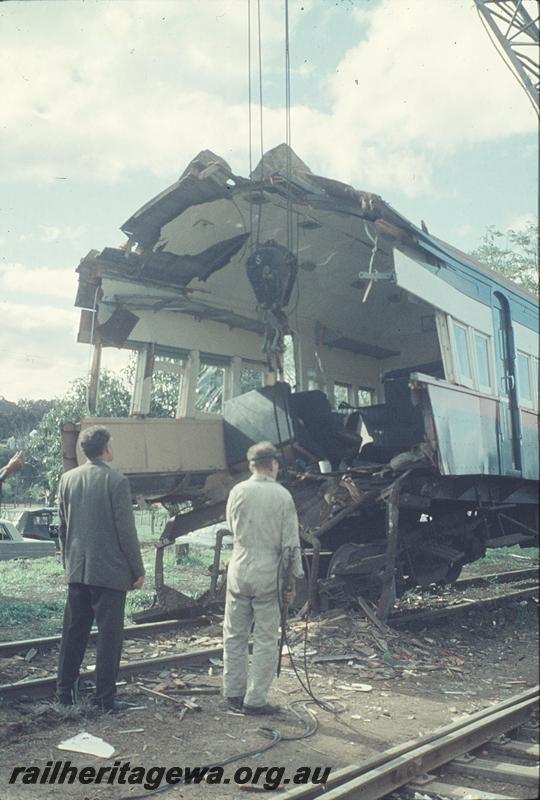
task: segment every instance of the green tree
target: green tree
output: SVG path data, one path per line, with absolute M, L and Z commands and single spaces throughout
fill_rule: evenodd
M 37 428 L 29 438 L 26 458 L 33 471 L 33 483 L 36 491 L 41 494 L 48 491 L 54 494 L 63 469 L 61 436 L 63 425 L 67 422 L 78 422 L 83 416 L 87 417 L 86 403 L 87 383 L 83 377 L 73 382 L 65 396 L 54 400 L 50 409 L 43 417 Z M 130 392 L 123 378 L 103 369 L 100 376 L 100 386 L 97 413 L 98 417 L 124 417 L 129 414 L 130 402 Z
M 529 222 L 522 230 L 509 230 L 505 233 L 498 230 L 493 226 L 489 226 L 481 240 L 480 246 L 471 252 L 472 256 L 532 292 L 538 294 L 539 290 L 538 273 L 538 226 Z

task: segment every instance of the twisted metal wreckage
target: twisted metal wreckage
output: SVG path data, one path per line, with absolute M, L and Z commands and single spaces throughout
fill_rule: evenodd
M 538 359 L 536 299 L 529 293 L 405 219 L 378 196 L 314 174 L 285 144 L 267 152 L 249 180 L 234 174 L 224 160 L 208 151 L 199 152 L 178 181 L 136 212 L 121 228 L 129 239 L 123 247 L 92 251 L 80 262 L 76 305 L 82 309 L 79 341 L 94 345 L 89 410 L 96 413 L 102 349 L 115 346 L 137 351 L 137 366 L 130 418 L 104 420 L 114 436 L 115 464 L 128 475 L 138 503 L 162 503 L 171 514 L 156 547 L 156 606 L 138 616 L 142 619 L 195 614 L 221 600 L 224 580 L 220 566 L 222 533 L 218 535 L 209 591 L 196 601 L 164 584 L 163 550 L 184 534 L 223 519 L 226 497 L 233 483 L 246 477 L 245 451 L 255 440 L 270 440 L 281 448 L 285 464 L 284 477 L 297 505 L 308 578 L 305 595 L 312 607 L 348 601 L 361 592 L 377 600 L 377 614 L 384 619 L 396 594 L 411 586 L 456 580 L 463 565 L 484 555 L 487 547 L 537 542 L 537 396 L 533 378 Z M 153 377 L 160 373 L 174 376 L 178 401 L 172 419 L 152 418 Z M 81 456 L 75 445 L 80 429 L 103 420 L 90 416 L 64 428 L 65 468 L 73 467 Z M 284 342 L 294 359 L 293 389 L 283 379 Z M 212 392 L 204 390 L 210 374 Z

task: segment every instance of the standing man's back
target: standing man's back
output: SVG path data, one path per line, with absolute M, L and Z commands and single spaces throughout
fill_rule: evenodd
M 93 702 L 104 711 L 117 711 L 121 705 L 115 700 L 117 676 L 121 654 L 126 593 L 129 588 L 141 588 L 144 581 L 144 569 L 135 526 L 129 483 L 123 475 L 107 465 L 112 459 L 109 433 L 104 427 L 95 426 L 83 432 L 79 442 L 89 461 L 63 475 L 59 487 L 60 541 L 68 585 L 58 676 L 58 700 L 65 705 L 73 705 L 77 700 L 79 671 L 84 656 L 92 623 L 95 619 L 98 629 L 96 665 L 96 688 Z
M 136 577 L 144 574 L 134 521 L 128 479 L 104 462 L 90 461 L 66 473 L 62 478 L 59 490 L 60 511 L 64 534 L 61 544 L 68 583 L 82 583 L 126 591 L 131 588 Z
M 279 454 L 270 442 L 261 442 L 252 446 L 247 453 L 251 477 L 233 487 L 228 498 L 226 513 L 228 527 L 233 534 L 233 551 L 227 574 L 227 593 L 223 628 L 224 640 L 224 695 L 230 707 L 253 715 L 275 713 L 278 708 L 267 703 L 267 697 L 277 666 L 281 603 L 292 603 L 294 579 L 303 577 L 297 515 L 293 499 L 290 493 L 276 481 L 279 468 Z M 248 638 L 253 624 L 253 659 L 251 669 L 248 673 Z M 283 586 L 287 560 L 291 565 L 290 585 Z

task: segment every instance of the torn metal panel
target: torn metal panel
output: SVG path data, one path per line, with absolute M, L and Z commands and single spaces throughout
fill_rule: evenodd
M 105 322 L 101 323 L 96 326 L 96 332 L 102 344 L 117 347 L 121 347 L 128 338 L 139 320 L 138 316 L 125 308 L 116 307 L 113 311 L 109 318 Z
M 147 203 L 121 226 L 121 230 L 134 239 L 144 248 L 152 247 L 159 237 L 161 227 L 191 205 L 198 205 L 227 195 L 227 182 L 219 183 L 211 177 L 204 171 L 213 164 L 219 164 L 226 175 L 233 181 L 235 177 L 224 160 L 209 151 L 202 151 L 190 163 L 178 181 Z

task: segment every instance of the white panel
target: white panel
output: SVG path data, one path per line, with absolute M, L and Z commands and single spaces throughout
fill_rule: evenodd
M 513 325 L 515 342 L 516 348 L 534 356 L 538 358 L 539 352 L 539 341 L 537 332 L 534 331 L 518 323 L 514 322 Z
M 87 418 L 81 421 L 81 430 L 96 424 L 104 424 L 110 432 L 113 439 L 113 466 L 126 474 L 136 474 L 222 470 L 226 468 L 224 445 L 223 422 L 221 417 L 200 419 L 188 418 L 180 420 L 167 419 L 99 418 Z M 79 463 L 84 461 L 79 446 L 77 454 Z
M 257 333 L 239 328 L 232 328 L 227 324 L 215 321 L 194 318 L 193 314 L 162 310 L 155 312 L 151 309 L 138 309 L 134 300 L 131 309 L 140 318 L 130 335 L 128 342 L 152 342 L 158 345 L 186 350 L 196 349 L 202 352 L 231 357 L 235 355 L 251 360 L 261 360 L 263 337 Z M 151 298 L 155 300 L 179 297 L 181 293 L 155 287 L 145 287 L 141 284 L 135 284 L 104 278 L 103 285 L 105 295 L 111 299 L 115 296 L 139 295 L 142 302 Z M 208 302 L 209 300 L 195 293 L 193 297 Z M 221 307 L 229 309 L 229 303 L 223 303 Z M 254 316 L 255 303 L 250 310 Z
M 396 277 L 398 285 L 428 303 L 450 315 L 454 318 L 487 334 L 493 335 L 492 313 L 490 308 L 484 304 L 469 297 L 435 275 L 420 263 L 407 256 L 399 251 L 395 250 L 394 255 Z

